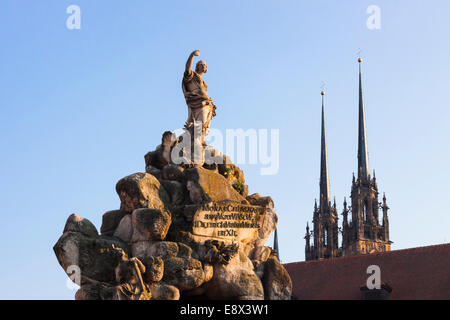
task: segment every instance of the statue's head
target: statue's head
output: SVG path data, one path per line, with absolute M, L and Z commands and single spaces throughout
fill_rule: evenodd
M 167 131 L 163 133 L 162 140 L 162 145 L 165 146 L 172 146 L 176 140 L 176 138 L 175 134 L 170 131 Z
M 207 72 L 207 66 L 205 61 L 201 60 L 199 61 L 198 61 L 196 65 L 195 70 L 198 73 L 203 74 Z

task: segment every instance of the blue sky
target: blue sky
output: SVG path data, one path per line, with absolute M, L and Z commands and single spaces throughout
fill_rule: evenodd
M 447 204 L 450 188 L 448 141 L 450 137 L 448 95 L 450 85 L 448 1 L 375 0 L 263 1 L 141 1 L 71 0 L 48 1 L 2 0 L 0 6 L 0 108 L 1 238 L 3 259 L 0 265 L 1 299 L 72 299 L 75 292 L 66 288 L 66 277 L 51 249 L 61 234 L 66 218 L 73 212 L 91 220 L 99 229 L 103 212 L 120 207 L 114 184 L 125 175 L 144 170 L 144 154 L 159 144 L 162 132 L 182 127 L 187 113 L 180 83 L 186 58 L 191 51 L 198 48 L 208 64 L 208 91 L 218 108 L 211 127 L 219 129 L 280 129 L 280 169 L 277 175 L 261 176 L 259 165 L 243 165 L 250 191 L 273 197 L 279 218 L 279 239 L 282 262 L 304 261 L 304 236 L 306 221 L 311 220 L 314 201 L 319 192 L 320 126 L 320 93 L 322 82 L 326 83 L 326 116 L 331 194 L 336 196 L 340 212 L 344 196 L 349 197 L 352 175 L 357 163 L 357 50 L 362 49 L 367 134 L 370 166 L 376 170 L 379 190 L 386 193 L 390 209 L 390 232 L 394 250 L 450 242 L 450 211 Z M 81 7 L 81 30 L 68 30 L 66 9 L 71 3 Z M 369 30 L 366 26 L 368 5 L 377 5 L 381 10 L 381 30 Z

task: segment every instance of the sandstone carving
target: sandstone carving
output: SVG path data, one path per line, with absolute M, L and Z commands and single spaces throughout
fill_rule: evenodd
M 288 274 L 265 243 L 276 227 L 278 218 L 274 210 L 274 201 L 269 197 L 263 197 L 258 194 L 247 195 L 238 190 L 237 182 L 245 183 L 244 173 L 224 155 L 215 159 L 225 159 L 226 164 L 220 163 L 216 165 L 206 164 L 202 167 L 187 168 L 182 165 L 164 162 L 163 147 L 145 155 L 147 173 L 136 173 L 123 178 L 115 186 L 121 202 L 120 209 L 106 212 L 102 218 L 101 236 L 90 221 L 73 214 L 68 219 L 61 237 L 55 245 L 54 250 L 60 264 L 72 280 L 71 266 L 77 266 L 81 274 L 79 282 L 80 288 L 74 298 L 82 300 L 94 299 L 111 300 L 143 300 L 154 299 L 174 300 L 182 298 L 191 299 L 290 299 L 292 285 Z M 149 169 L 158 170 L 157 175 L 149 174 Z M 174 137 L 165 133 L 165 137 Z
M 273 255 L 267 260 L 263 264 L 263 272 L 262 281 L 264 289 L 265 299 L 272 300 L 289 300 L 291 296 L 292 290 L 292 283 L 289 275 L 282 265 L 280 263 L 275 255 Z
M 137 173 L 129 176 L 125 177 L 118 182 L 116 186 L 116 190 L 121 201 L 121 209 L 131 214 L 135 209 L 144 208 L 149 208 L 164 209 L 164 202 L 167 202 L 169 197 L 167 193 L 155 176 L 145 173 Z
M 53 248 L 59 263 L 70 279 L 81 286 L 74 298 L 79 300 L 145 300 L 210 299 L 290 299 L 292 286 L 289 276 L 270 248 L 265 245 L 270 235 L 276 228 L 278 220 L 272 199 L 255 194 L 249 195 L 243 171 L 224 154 L 205 144 L 211 118 L 215 115 L 215 106 L 207 93 L 207 86 L 202 77 L 206 70 L 206 63 L 199 61 L 195 71 L 191 70 L 194 56 L 198 56 L 200 52 L 194 51 L 189 57 L 183 79 L 183 90 L 188 108 L 188 117 L 185 131 L 180 137 L 169 131 L 163 133 L 160 146 L 145 155 L 145 172 L 134 173 L 119 180 L 115 187 L 120 200 L 120 208 L 104 213 L 99 234 L 95 226 L 88 220 L 73 214 L 68 217 L 63 233 Z M 193 139 L 195 144 L 200 144 L 201 161 L 194 164 L 175 161 L 174 156 L 184 157 L 187 150 L 179 146 L 200 121 L 201 136 Z
M 122 218 L 128 213 L 122 210 L 113 210 L 107 212 L 103 214 L 102 221 L 101 229 L 100 230 L 102 235 L 111 236 L 113 235 Z
M 182 87 L 186 102 L 188 106 L 188 118 L 185 125 L 186 129 L 191 129 L 198 121 L 201 125 L 201 143 L 206 146 L 206 136 L 208 132 L 211 119 L 216 115 L 215 111 L 216 107 L 207 93 L 208 86 L 202 77 L 207 71 L 207 66 L 205 62 L 201 60 L 196 63 L 195 71 L 191 71 L 194 56 L 200 56 L 200 50 L 196 50 L 191 53 L 187 61 L 182 83 Z

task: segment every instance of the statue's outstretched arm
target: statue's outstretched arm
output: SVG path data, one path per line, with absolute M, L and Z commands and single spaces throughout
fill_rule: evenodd
M 186 64 L 186 68 L 185 71 L 188 72 L 190 71 L 192 67 L 193 61 L 194 56 L 198 56 L 200 55 L 200 51 L 198 50 L 196 50 L 192 52 L 189 57 Z

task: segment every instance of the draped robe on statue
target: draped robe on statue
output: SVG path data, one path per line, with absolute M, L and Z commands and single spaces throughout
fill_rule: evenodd
M 193 125 L 201 122 L 202 128 L 202 139 L 205 143 L 209 128 L 211 119 L 216 115 L 215 112 L 216 107 L 213 103 L 212 99 L 208 96 L 207 91 L 208 87 L 206 83 L 197 72 L 190 70 L 185 72 L 182 83 L 182 87 L 186 102 L 188 106 L 188 117 L 185 126 L 189 130 Z

